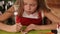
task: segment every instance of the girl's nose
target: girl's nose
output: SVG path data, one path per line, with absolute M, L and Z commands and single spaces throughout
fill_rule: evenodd
M 32 9 L 31 8 L 30 4 L 29 6 L 28 4 L 28 10 Z

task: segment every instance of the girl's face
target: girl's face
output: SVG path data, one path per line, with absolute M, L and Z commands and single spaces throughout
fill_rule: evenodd
M 32 13 L 36 10 L 37 6 L 37 4 L 36 0 L 24 0 L 24 11 L 28 13 Z

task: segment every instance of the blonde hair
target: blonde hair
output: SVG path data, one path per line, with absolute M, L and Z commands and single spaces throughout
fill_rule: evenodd
M 23 8 L 24 5 L 23 4 L 23 0 L 16 0 L 15 5 L 19 5 L 18 12 L 18 16 L 22 17 L 23 11 L 24 6 Z

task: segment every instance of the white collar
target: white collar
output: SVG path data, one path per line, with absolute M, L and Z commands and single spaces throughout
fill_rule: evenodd
M 30 14 L 29 16 L 25 11 L 23 14 L 23 17 L 30 18 L 38 19 L 38 13 Z M 34 15 L 37 14 L 36 16 Z

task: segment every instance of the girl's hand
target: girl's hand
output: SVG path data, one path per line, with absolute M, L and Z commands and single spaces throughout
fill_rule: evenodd
M 22 26 L 20 23 L 16 23 L 16 24 L 12 26 L 12 29 L 17 32 L 19 32 L 21 30 Z
M 17 31 L 21 31 L 22 26 L 21 23 L 16 23 L 16 29 Z
M 23 34 L 25 34 L 29 32 L 31 30 L 35 29 L 36 26 L 33 24 L 31 24 L 28 26 L 27 27 L 23 32 Z

